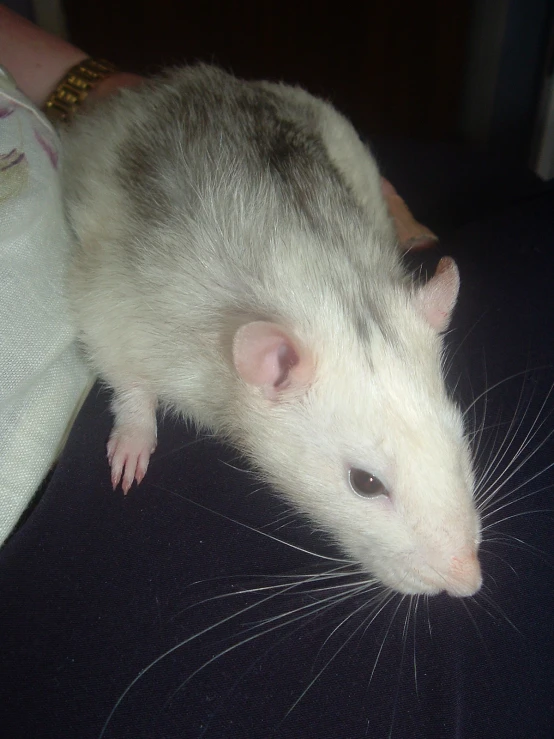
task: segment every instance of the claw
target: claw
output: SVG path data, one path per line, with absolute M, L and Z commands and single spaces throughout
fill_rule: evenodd
M 156 443 L 155 435 L 152 431 L 133 427 L 117 427 L 113 430 L 107 445 L 107 456 L 111 469 L 111 482 L 114 490 L 121 484 L 124 495 L 126 495 L 135 481 L 139 485 L 145 477 L 151 453 L 155 450 Z

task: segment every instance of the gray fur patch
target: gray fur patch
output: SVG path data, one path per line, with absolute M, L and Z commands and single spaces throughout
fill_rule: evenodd
M 162 223 L 180 204 L 171 200 L 162 175 L 171 176 L 182 184 L 182 205 L 191 201 L 191 193 L 199 189 L 199 179 L 213 161 L 222 160 L 222 166 L 233 164 L 239 169 L 238 180 L 251 181 L 254 176 L 268 179 L 285 208 L 316 234 L 328 234 L 333 228 L 333 212 L 349 212 L 352 219 L 360 218 L 359 208 L 342 177 L 331 161 L 318 133 L 315 121 L 311 120 L 305 109 L 283 101 L 272 91 L 247 83 L 242 83 L 218 70 L 203 70 L 211 80 L 208 88 L 199 84 L 198 74 L 203 68 L 195 69 L 196 75 L 182 75 L 177 91 L 176 110 L 168 100 L 156 100 L 154 93 L 151 103 L 160 112 L 156 116 L 146 117 L 142 126 L 137 126 L 136 135 L 122 141 L 118 147 L 119 161 L 116 171 L 121 186 L 127 190 L 135 217 L 141 221 Z M 183 121 L 181 136 L 175 129 L 175 119 Z M 166 117 L 172 124 L 173 137 L 167 135 Z M 179 158 L 185 167 L 178 173 Z M 263 203 L 252 203 L 252 207 L 263 207 Z M 241 178 L 240 167 L 246 171 Z

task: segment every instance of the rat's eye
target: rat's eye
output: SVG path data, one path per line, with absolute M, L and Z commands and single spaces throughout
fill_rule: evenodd
M 368 498 L 383 495 L 388 496 L 388 491 L 380 480 L 370 473 L 358 468 L 351 468 L 349 471 L 349 483 L 354 492 L 363 497 Z

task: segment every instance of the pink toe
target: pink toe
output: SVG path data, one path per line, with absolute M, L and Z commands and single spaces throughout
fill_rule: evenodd
M 123 491 L 126 495 L 135 481 L 139 484 L 143 480 L 147 470 L 151 452 L 155 446 L 155 434 L 143 432 L 139 433 L 133 427 L 129 430 L 120 428 L 113 431 L 107 446 L 107 456 L 112 469 L 111 477 L 113 489 L 117 487 L 120 482 Z

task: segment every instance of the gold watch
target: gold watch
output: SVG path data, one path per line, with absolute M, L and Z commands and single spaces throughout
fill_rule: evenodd
M 44 105 L 43 111 L 48 119 L 53 123 L 63 122 L 71 119 L 77 109 L 85 100 L 91 91 L 102 81 L 117 71 L 116 67 L 106 60 L 89 58 L 72 67 L 59 83 Z

